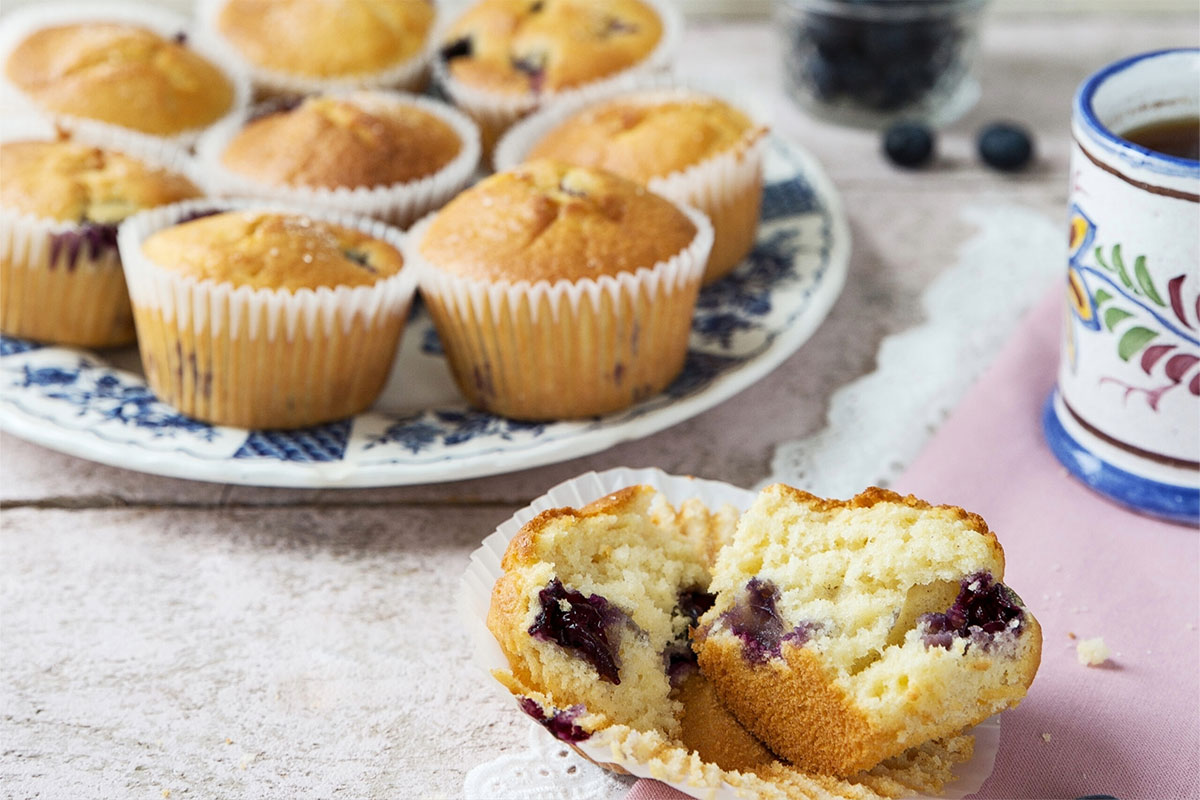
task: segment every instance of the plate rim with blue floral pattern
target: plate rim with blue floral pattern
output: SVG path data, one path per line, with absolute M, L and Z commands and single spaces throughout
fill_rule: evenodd
M 849 229 L 838 194 L 816 160 L 798 145 L 773 135 L 766 152 L 762 223 L 754 251 L 732 274 L 700 291 L 685 370 L 666 391 L 623 411 L 590 420 L 538 423 L 516 422 L 471 409 L 455 394 L 428 315 L 418 308 L 408 326 L 391 382 L 376 408 L 350 419 L 297 431 L 254 431 L 210 425 L 186 417 L 155 398 L 139 374 L 119 368 L 107 355 L 0 336 L 0 430 L 49 448 L 97 462 L 161 476 L 266 487 L 325 488 L 431 484 L 518 471 L 595 453 L 625 441 L 645 437 L 704 412 L 763 378 L 808 340 L 823 320 L 844 286 L 849 259 Z M 422 376 L 435 391 L 422 391 Z

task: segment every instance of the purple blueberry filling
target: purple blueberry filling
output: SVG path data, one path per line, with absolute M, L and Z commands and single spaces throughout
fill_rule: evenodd
M 591 734 L 576 725 L 574 721 L 584 710 L 584 706 L 578 704 L 564 710 L 555 710 L 548 717 L 544 715 L 542 708 L 536 701 L 526 697 L 518 698 L 520 706 L 523 711 L 542 725 L 561 741 L 572 743 L 580 742 L 589 738 Z
M 542 89 L 545 77 L 545 66 L 546 58 L 544 54 L 531 54 L 523 56 L 515 56 L 510 59 L 511 66 L 516 70 L 527 75 L 529 79 L 531 91 L 538 92 Z
M 117 224 L 89 222 L 85 220 L 75 229 L 52 235 L 50 245 L 50 265 L 55 267 L 61 257 L 68 271 L 74 270 L 81 254 L 91 259 L 99 258 L 105 251 L 117 249 Z
M 541 610 L 528 632 L 532 637 L 545 641 L 552 641 L 573 652 L 593 666 L 602 679 L 616 685 L 620 684 L 616 642 L 609 639 L 609 629 L 615 624 L 629 618 L 600 595 L 585 596 L 579 592 L 566 589 L 556 577 L 538 594 Z
M 968 646 L 975 644 L 986 649 L 992 645 L 998 636 L 1007 632 L 1019 633 L 1025 617 L 1020 598 L 1004 584 L 994 581 L 990 573 L 980 572 L 962 579 L 957 599 L 945 613 L 928 613 L 919 617 L 919 626 L 925 646 L 951 648 L 955 638 L 968 639 Z
M 804 645 L 819 626 L 815 623 L 803 622 L 785 634 L 783 621 L 777 610 L 777 603 L 780 596 L 778 588 L 771 582 L 755 577 L 747 583 L 745 593 L 730 609 L 721 615 L 721 619 L 733 634 L 743 641 L 744 655 L 752 663 L 764 663 L 770 658 L 780 658 L 783 642 L 789 642 L 796 646 Z
M 342 253 L 347 259 L 373 274 L 378 272 L 369 262 L 367 254 L 360 251 L 352 250 L 346 250 Z
M 691 646 L 689 637 L 686 631 L 681 638 L 667 646 L 663 654 L 664 666 L 672 686 L 676 685 L 697 668 L 697 657 Z M 700 616 L 713 606 L 716 596 L 698 589 L 681 592 L 678 597 L 677 607 L 680 613 L 690 621 L 690 626 L 695 626 Z
M 464 37 L 448 43 L 441 48 L 440 55 L 443 60 L 448 63 L 459 58 L 470 58 L 473 54 L 473 40 L 469 37 Z

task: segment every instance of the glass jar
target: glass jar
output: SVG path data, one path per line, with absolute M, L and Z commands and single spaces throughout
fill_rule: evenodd
M 934 126 L 949 124 L 970 110 L 979 97 L 979 83 L 974 74 L 980 19 L 986 0 L 776 0 L 776 11 L 783 37 L 784 73 L 789 94 L 811 114 L 840 124 L 880 128 L 900 119 L 920 120 Z

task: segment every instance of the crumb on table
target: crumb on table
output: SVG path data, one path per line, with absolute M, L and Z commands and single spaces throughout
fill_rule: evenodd
M 1110 657 L 1110 652 L 1101 636 L 1090 639 L 1080 640 L 1076 647 L 1078 662 L 1086 666 L 1096 666 L 1105 662 Z

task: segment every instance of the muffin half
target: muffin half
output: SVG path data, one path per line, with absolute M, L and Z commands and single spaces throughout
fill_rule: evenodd
M 802 768 L 833 775 L 849 775 L 926 740 L 955 733 L 1017 703 L 1024 697 L 1040 661 L 1041 631 L 1037 621 L 1013 591 L 1003 584 L 1004 554 L 983 520 L 954 507 L 936 506 L 880 489 L 871 489 L 846 502 L 823 500 L 784 485 L 767 487 L 740 520 L 732 542 L 722 550 L 713 572 L 714 606 L 701 618 L 697 636 L 700 666 L 727 708 L 774 751 Z

